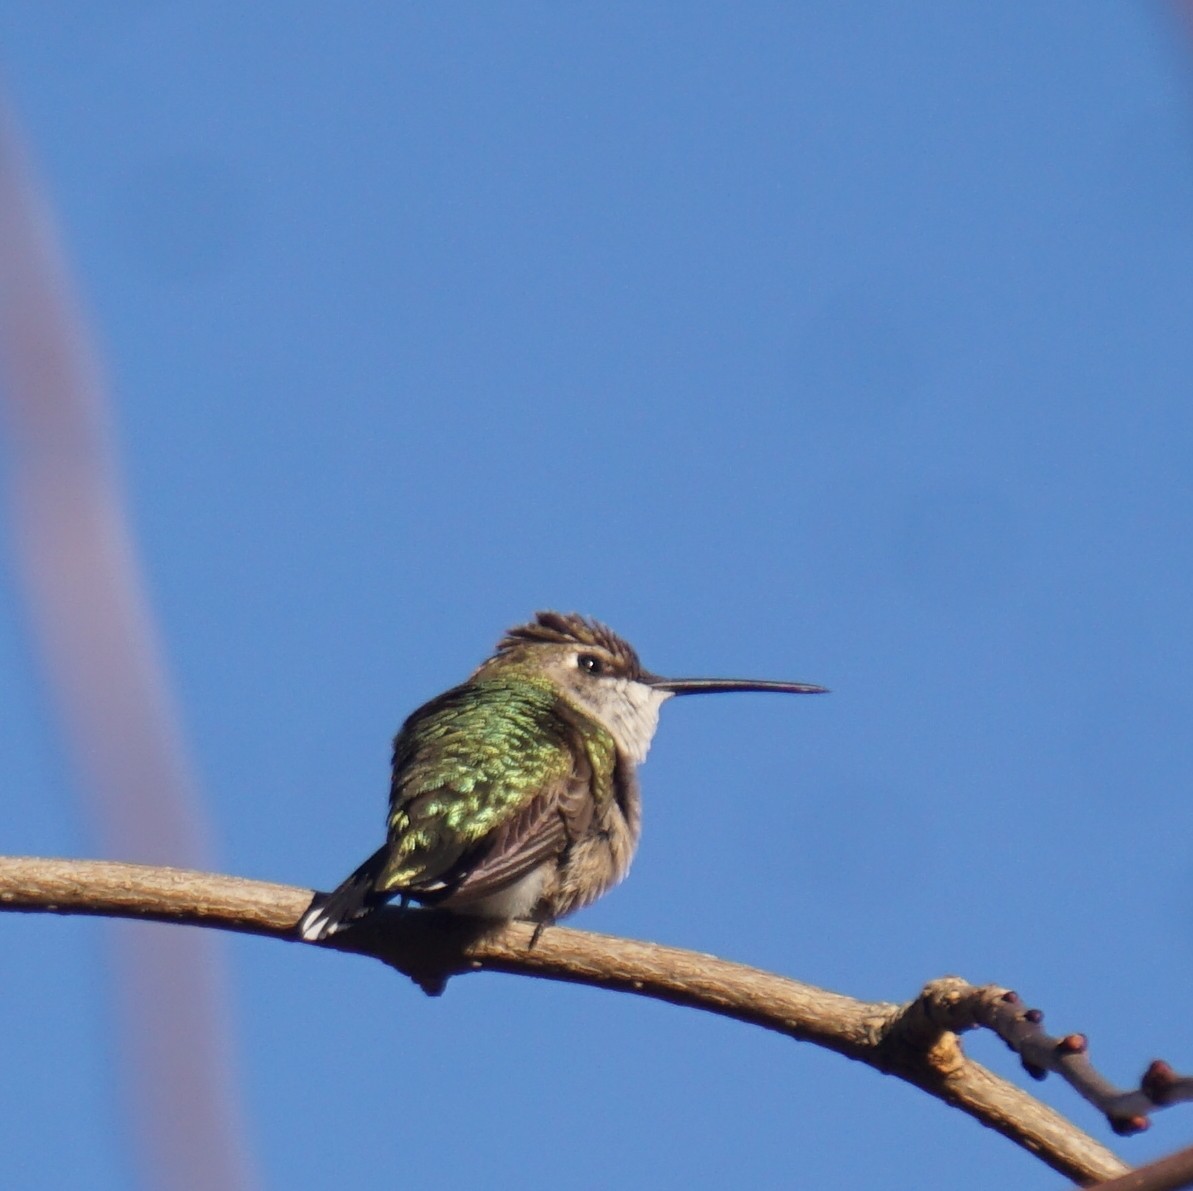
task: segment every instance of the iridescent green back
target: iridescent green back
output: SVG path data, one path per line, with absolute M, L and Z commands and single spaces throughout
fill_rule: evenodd
M 455 878 L 479 844 L 546 791 L 563 787 L 575 768 L 578 750 L 592 767 L 596 797 L 612 796 L 612 776 L 616 761 L 614 741 L 598 724 L 562 705 L 551 684 L 534 676 L 510 675 L 456 687 L 422 707 L 409 718 L 396 738 L 389 827 L 391 854 L 377 889 L 423 888 Z

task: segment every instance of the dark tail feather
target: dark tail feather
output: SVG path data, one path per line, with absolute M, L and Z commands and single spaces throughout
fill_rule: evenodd
M 375 882 L 384 866 L 389 846 L 383 846 L 354 871 L 338 888 L 324 897 L 317 897 L 300 921 L 298 928 L 300 936 L 307 941 L 319 941 L 327 938 L 366 914 L 376 904 L 388 895 L 377 896 Z

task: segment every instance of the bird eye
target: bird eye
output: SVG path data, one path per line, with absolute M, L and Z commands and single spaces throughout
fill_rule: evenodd
M 602 659 L 594 655 L 588 654 L 581 654 L 577 656 L 577 666 L 588 673 L 595 676 L 600 675 L 604 672 L 605 667 Z

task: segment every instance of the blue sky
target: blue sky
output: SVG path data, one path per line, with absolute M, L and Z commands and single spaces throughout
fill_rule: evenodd
M 901 1000 L 945 972 L 1017 986 L 1059 1030 L 1086 1030 L 1107 1073 L 1126 1082 L 1157 1054 L 1193 1068 L 1186 990 L 1193 984 L 1193 694 L 1193 401 L 1193 100 L 1187 30 L 1165 5 L 1091 4 L 189 5 L 13 3 L 0 11 L 0 66 L 58 215 L 110 381 L 130 508 L 224 872 L 330 888 L 382 839 L 390 736 L 406 713 L 471 670 L 505 628 L 540 607 L 576 608 L 607 620 L 659 671 L 805 679 L 833 687 L 828 699 L 710 698 L 669 706 L 645 770 L 645 838 L 630 880 L 574 925 L 709 951 L 867 998 Z M 517 1184 L 532 1188 L 1056 1186 L 1046 1168 L 919 1092 L 823 1053 L 706 1016 L 613 995 L 495 976 L 459 980 L 432 1002 L 377 963 L 256 940 L 226 939 L 248 1124 L 267 1187 Z M 5 918 L 0 976 L 9 1021 L 0 1090 L 0 1185 L 124 1188 L 134 1175 L 114 1082 L 107 951 L 97 922 Z M 3 852 L 95 854 L 41 678 L 6 535 L 0 557 L 0 747 L 4 757 Z M 1122 1142 L 1052 1080 L 1040 1093 L 1133 1161 L 1184 1142 L 1180 1111 L 1161 1114 L 1147 1137 Z M 1020 1079 L 1002 1046 L 977 1038 L 970 1052 Z

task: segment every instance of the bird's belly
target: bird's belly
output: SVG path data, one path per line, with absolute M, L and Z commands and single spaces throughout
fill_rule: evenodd
M 458 914 L 477 917 L 508 919 L 527 918 L 539 901 L 553 862 L 545 862 L 512 884 L 483 898 L 467 901 L 460 904 L 453 904 L 450 899 L 443 904 L 444 908 Z
M 581 840 L 572 847 L 549 881 L 545 899 L 549 907 L 549 917 L 554 921 L 589 905 L 622 880 L 628 871 L 633 852 L 633 840 L 618 815 L 613 830 Z

